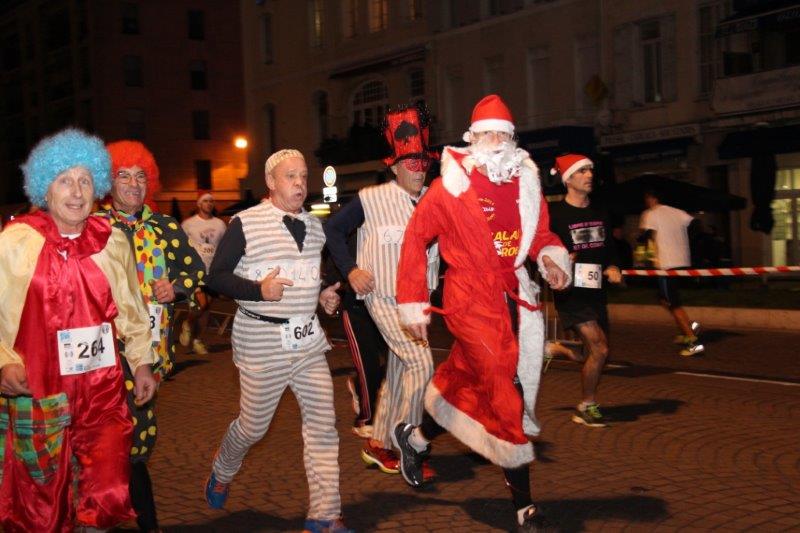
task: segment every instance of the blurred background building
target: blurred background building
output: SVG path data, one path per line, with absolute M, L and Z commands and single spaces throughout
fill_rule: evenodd
M 596 159 L 600 198 L 611 202 L 624 197 L 627 234 L 632 235 L 641 206 L 632 192 L 645 174 L 669 179 L 672 203 L 692 208 L 724 250 L 726 261 L 742 265 L 800 263 L 800 0 L 241 0 L 237 3 L 206 0 L 145 1 L 33 0 L 5 2 L 0 13 L 0 45 L 2 49 L 2 182 L 0 194 L 19 200 L 16 166 L 39 136 L 72 122 L 94 130 L 106 138 L 142 137 L 159 158 L 165 183 L 161 204 L 177 196 L 185 211 L 198 188 L 213 188 L 218 197 L 232 201 L 249 189 L 255 201 L 264 194 L 263 161 L 275 149 L 294 146 L 308 155 L 311 195 L 320 194 L 324 166 L 335 165 L 344 194 L 378 180 L 385 148 L 378 129 L 388 106 L 424 101 L 433 117 L 432 145 L 459 144 L 475 102 L 486 93 L 500 93 L 514 112 L 520 143 L 538 162 L 547 194 L 559 195 L 561 184 L 547 173 L 556 154 L 581 151 Z M 243 133 L 250 147 L 237 151 L 231 140 Z
M 206 0 L 134 1 L 102 0 L 6 0 L 0 3 L 0 139 L 0 203 L 24 202 L 18 168 L 35 142 L 45 135 L 72 124 L 99 134 L 106 141 L 128 138 L 141 140 L 153 151 L 161 170 L 162 190 L 157 197 L 161 211 L 170 211 L 172 198 L 177 198 L 184 215 L 194 208 L 197 189 L 213 190 L 222 205 L 240 199 L 240 180 L 247 174 L 245 153 L 233 146 L 234 138 L 244 133 L 240 16 L 237 3 Z

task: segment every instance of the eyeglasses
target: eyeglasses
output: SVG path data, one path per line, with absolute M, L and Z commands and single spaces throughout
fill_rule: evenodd
M 134 180 L 141 185 L 147 183 L 147 178 L 146 174 L 142 171 L 132 174 L 125 171 L 119 171 L 116 176 L 116 178 L 120 183 L 127 184 L 131 184 Z
M 507 132 L 501 131 L 487 130 L 489 131 L 475 132 L 473 134 L 475 138 L 479 140 L 485 138 L 493 138 L 498 141 L 509 141 L 513 139 L 513 135 Z

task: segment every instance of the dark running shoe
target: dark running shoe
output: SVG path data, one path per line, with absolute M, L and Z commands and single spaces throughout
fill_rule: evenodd
M 430 452 L 430 444 L 424 452 L 418 452 L 409 442 L 409 438 L 415 427 L 410 424 L 400 423 L 395 428 L 391 436 L 395 447 L 397 448 L 400 454 L 400 472 L 407 483 L 413 487 L 419 487 L 424 483 L 423 462 Z
M 305 520 L 303 533 L 354 533 L 354 530 L 347 528 L 341 518 L 333 520 L 325 520 L 307 519 Z
M 572 421 L 579 424 L 582 424 L 588 427 L 600 428 L 605 427 L 608 425 L 597 404 L 590 404 L 583 410 L 578 409 L 576 408 L 572 417 Z
M 556 531 L 556 529 L 552 523 L 544 516 L 542 514 L 536 505 L 532 505 L 523 513 L 523 524 L 518 526 L 518 532 L 523 533 L 547 533 Z
M 210 508 L 215 509 L 222 509 L 226 503 L 229 493 L 229 484 L 217 481 L 215 474 L 212 472 L 206 484 L 205 491 L 205 498 Z

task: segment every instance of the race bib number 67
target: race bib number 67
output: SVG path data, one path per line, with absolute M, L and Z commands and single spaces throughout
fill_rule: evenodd
M 72 375 L 84 373 L 101 368 L 113 366 L 116 364 L 114 339 L 111 324 L 106 322 L 96 326 L 59 330 L 57 334 L 60 369 L 61 376 Z

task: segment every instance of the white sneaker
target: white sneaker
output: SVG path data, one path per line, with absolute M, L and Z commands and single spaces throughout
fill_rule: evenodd
M 195 338 L 192 342 L 192 349 L 195 354 L 202 355 L 208 354 L 208 350 L 204 343 L 199 339 Z
M 355 384 L 352 377 L 347 377 L 346 384 L 347 388 L 351 395 L 352 399 L 352 409 L 357 417 L 360 413 L 360 409 L 359 398 L 355 388 Z
M 182 346 L 188 347 L 191 342 L 191 333 L 189 325 L 187 321 L 184 321 L 182 324 L 181 332 L 179 336 L 179 341 Z
M 705 350 L 704 345 L 700 344 L 688 344 L 678 353 L 684 357 L 689 357 L 703 353 Z

